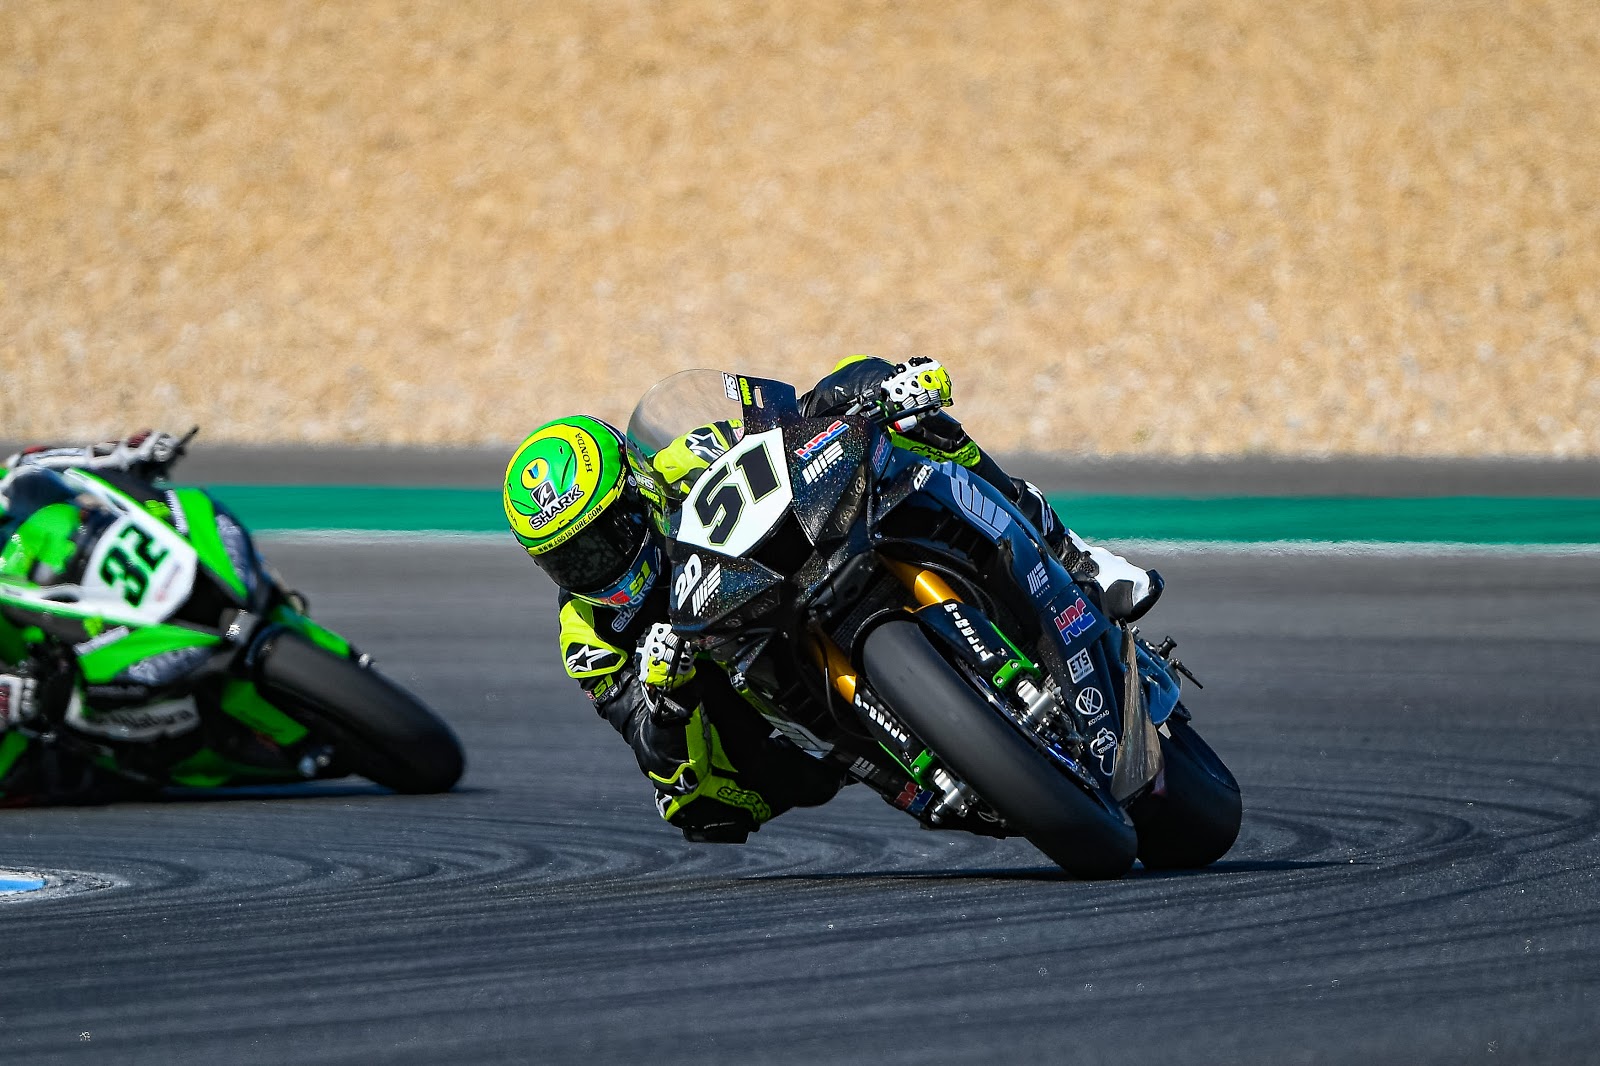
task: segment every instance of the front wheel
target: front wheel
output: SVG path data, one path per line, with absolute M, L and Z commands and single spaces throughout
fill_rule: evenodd
M 343 763 L 356 773 L 397 792 L 415 794 L 447 791 L 459 780 L 465 764 L 461 748 L 450 727 L 414 697 L 374 671 L 327 651 L 293 632 L 280 632 L 258 653 L 257 681 L 265 696 L 318 735 L 331 740 Z
M 1119 811 L 1096 800 L 1037 749 L 995 709 L 939 654 L 917 623 L 891 620 L 870 632 L 862 652 L 865 671 L 874 691 L 949 768 L 973 787 L 1006 820 L 1058 865 L 1079 878 L 1096 879 L 1120 878 L 1132 865 L 1136 852 L 1136 832 Z
M 1174 716 L 1167 721 L 1168 735 L 1160 737 L 1164 764 L 1162 784 L 1130 805 L 1130 813 L 1137 827 L 1139 860 L 1148 869 L 1199 868 L 1220 859 L 1234 844 L 1242 824 L 1242 801 L 1238 783 L 1226 766 L 1187 721 Z

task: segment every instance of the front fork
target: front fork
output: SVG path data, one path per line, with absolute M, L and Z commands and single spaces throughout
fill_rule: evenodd
M 835 690 L 850 704 L 862 707 L 864 717 L 875 729 L 881 746 L 929 798 L 921 810 L 912 810 L 918 798 L 901 795 L 910 803 L 890 802 L 936 825 L 950 819 L 965 819 L 983 806 L 975 791 L 938 762 L 935 754 L 918 744 L 892 714 L 860 687 L 858 676 L 845 653 L 826 633 L 818 632 L 811 649 Z M 881 560 L 923 607 L 963 602 L 938 573 L 886 558 Z

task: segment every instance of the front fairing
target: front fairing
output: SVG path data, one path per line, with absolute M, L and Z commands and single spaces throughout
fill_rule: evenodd
M 863 417 L 810 419 L 800 416 L 795 389 L 781 382 L 731 375 L 719 376 L 723 397 L 739 396 L 742 436 L 698 474 L 667 522 L 673 565 L 671 615 L 674 625 L 687 632 L 699 632 L 759 613 L 743 609 L 759 596 L 763 614 L 794 589 L 782 589 L 817 552 L 829 553 L 855 536 L 867 548 L 859 517 L 871 483 L 866 465 L 869 455 L 881 455 L 882 432 Z M 678 427 L 643 401 L 647 425 Z M 715 383 L 702 373 L 701 385 Z M 716 407 L 701 405 L 700 414 Z

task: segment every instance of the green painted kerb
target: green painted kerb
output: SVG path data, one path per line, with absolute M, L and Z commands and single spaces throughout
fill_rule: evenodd
M 1600 499 L 1503 497 L 1375 498 L 1318 497 L 1232 497 L 1208 498 L 1094 495 L 1054 495 L 1050 499 L 1067 523 L 1091 540 L 1151 540 L 1253 543 L 1276 541 L 1545 545 L 1549 544 L 1600 544 Z M 496 490 L 373 486 L 220 486 L 211 489 L 250 528 L 259 531 L 335 530 L 474 533 L 499 533 L 511 538 Z
M 376 486 L 306 486 L 216 485 L 207 488 L 252 531 L 301 531 L 324 530 L 474 532 L 502 532 L 511 539 L 499 491 L 463 488 Z
M 1090 538 L 1170 540 L 1249 543 L 1273 541 L 1492 544 L 1586 544 L 1600 542 L 1600 499 L 1580 498 L 1482 497 L 1390 498 L 1344 497 L 1206 497 L 1052 496 L 1051 501 L 1067 524 Z

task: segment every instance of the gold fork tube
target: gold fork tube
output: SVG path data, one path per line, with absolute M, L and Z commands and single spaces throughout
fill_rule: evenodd
M 912 593 L 921 606 L 931 606 L 950 601 L 961 602 L 960 598 L 939 575 L 930 570 L 924 569 L 896 560 L 884 558 L 883 563 Z
M 811 644 L 813 657 L 822 665 L 835 688 L 846 701 L 854 701 L 857 684 L 857 678 L 851 663 L 844 653 L 827 634 L 818 632 L 815 636 L 815 642 Z

